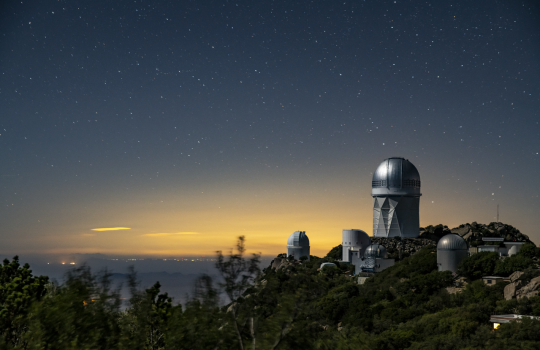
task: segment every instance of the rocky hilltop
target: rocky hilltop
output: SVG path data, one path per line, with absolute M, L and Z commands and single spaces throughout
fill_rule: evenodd
M 400 249 L 403 257 L 410 256 L 417 252 L 425 246 L 437 244 L 433 240 L 425 238 L 407 238 L 409 239 L 392 238 L 372 237 L 371 240 L 372 244 L 380 244 L 386 248 L 390 258 L 399 259 L 399 251 Z
M 476 222 L 464 224 L 452 229 L 451 232 L 459 235 L 462 237 L 472 246 L 480 245 L 483 237 L 489 237 L 502 238 L 506 241 L 527 242 L 531 242 L 528 236 L 521 233 L 519 230 L 512 226 L 499 222 L 493 222 L 488 225 L 483 224 L 479 224 Z
M 493 222 L 487 225 L 475 222 L 471 223 L 467 223 L 451 229 L 448 226 L 440 224 L 435 226 L 431 225 L 424 228 L 420 228 L 420 234 L 418 238 L 411 239 L 391 238 L 372 237 L 372 243 L 381 244 L 386 248 L 391 258 L 397 258 L 401 248 L 402 257 L 412 255 L 423 247 L 429 245 L 436 245 L 441 238 L 446 235 L 452 233 L 456 234 L 464 238 L 471 247 L 482 245 L 482 237 L 491 237 L 504 238 L 505 241 L 530 242 L 529 237 L 523 234 L 513 226 L 499 222 Z

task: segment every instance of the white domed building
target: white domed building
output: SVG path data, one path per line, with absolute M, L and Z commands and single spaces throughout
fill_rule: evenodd
M 375 259 L 379 258 L 382 259 L 386 259 L 387 257 L 387 251 L 385 247 L 379 244 L 375 244 L 368 246 L 365 251 L 364 256 L 367 260 L 367 258 Z
M 449 234 L 442 237 L 437 244 L 437 263 L 439 271 L 451 271 L 452 273 L 456 273 L 460 262 L 468 256 L 468 246 L 465 240 L 457 234 Z
M 289 236 L 287 243 L 287 256 L 293 256 L 297 260 L 304 256 L 310 259 L 310 245 L 308 236 L 305 233 L 305 231 L 296 231 Z
M 347 262 L 351 262 L 352 256 L 357 255 L 355 256 L 359 257 L 363 256 L 365 249 L 371 244 L 371 240 L 367 233 L 362 230 L 356 229 L 343 229 L 342 232 L 342 261 Z
M 379 272 L 395 264 L 395 259 L 389 259 L 386 248 L 379 244 L 373 244 L 365 248 L 364 253 L 359 257 L 354 256 L 356 255 L 351 255 L 351 262 L 355 267 L 355 273 L 366 272 Z
M 419 219 L 420 179 L 419 172 L 411 162 L 403 158 L 393 157 L 384 160 L 378 167 L 373 175 L 372 182 L 373 212 L 373 237 L 390 237 L 415 238 L 419 236 Z

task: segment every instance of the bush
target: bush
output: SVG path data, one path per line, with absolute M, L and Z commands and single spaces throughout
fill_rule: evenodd
M 539 255 L 538 249 L 535 245 L 531 243 L 528 243 L 523 245 L 517 255 L 517 256 L 521 256 L 529 258 L 531 258 L 535 257 Z
M 494 252 L 480 252 L 464 259 L 459 265 L 457 270 L 458 275 L 463 276 L 470 280 L 475 280 L 480 278 L 483 276 L 491 275 L 494 273 L 499 257 L 498 253 Z
M 494 271 L 495 275 L 508 276 L 516 271 L 523 271 L 533 263 L 532 259 L 523 255 L 518 255 L 513 256 L 502 260 L 497 261 L 496 266 Z

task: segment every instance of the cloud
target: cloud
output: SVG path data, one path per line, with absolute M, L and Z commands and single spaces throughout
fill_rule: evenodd
M 172 236 L 181 235 L 191 235 L 200 234 L 197 232 L 178 232 L 174 233 L 151 233 L 145 234 L 142 236 L 153 237 Z
M 109 231 L 124 230 L 128 230 L 132 228 L 122 227 L 114 227 L 112 228 L 95 228 L 91 230 L 94 231 Z
M 81 236 L 86 237 L 91 237 L 96 236 L 96 234 L 90 233 L 82 233 Z

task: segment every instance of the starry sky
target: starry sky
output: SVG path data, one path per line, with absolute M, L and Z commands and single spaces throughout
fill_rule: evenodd
M 176 255 L 205 254 L 232 247 L 238 234 L 247 236 L 247 247 L 267 255 L 284 252 L 287 237 L 296 230 L 307 231 L 314 255 L 322 255 L 341 242 L 341 229 L 358 228 L 372 234 L 371 174 L 385 158 L 399 156 L 410 160 L 419 170 L 421 179 L 420 226 L 442 223 L 452 228 L 466 222 L 495 222 L 498 203 L 502 222 L 513 225 L 540 244 L 540 6 L 537 1 L 495 0 L 459 1 L 366 0 L 362 1 L 251 1 L 45 0 L 37 2 L 5 0 L 0 4 L 0 251 L 5 254 L 80 253 Z

